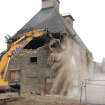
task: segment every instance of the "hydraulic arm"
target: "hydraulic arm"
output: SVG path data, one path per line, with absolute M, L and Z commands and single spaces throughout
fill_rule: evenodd
M 44 33 L 46 32 L 39 30 L 32 29 L 34 30 L 24 33 L 23 34 L 21 38 L 20 38 L 16 41 L 11 44 L 9 49 L 2 57 L 0 63 L 0 86 L 8 86 L 8 81 L 4 78 L 6 78 L 6 75 L 8 67 L 9 62 L 16 49 L 20 49 L 18 48 L 22 49 L 24 47 L 24 43 L 23 45 L 24 41 L 27 41 L 27 43 L 31 41 L 33 38 L 37 38 L 42 36 L 46 34 Z

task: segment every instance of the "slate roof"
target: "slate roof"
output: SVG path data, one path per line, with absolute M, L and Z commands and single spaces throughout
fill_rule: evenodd
M 36 29 L 40 29 L 49 28 L 47 29 L 51 32 L 64 32 L 65 30 L 65 26 L 63 25 L 64 23 L 63 18 L 55 8 L 51 7 L 50 8 L 42 9 L 27 23 L 14 35 L 14 39 L 15 38 L 21 37 L 21 34 L 24 32 L 26 32 L 34 28 Z
M 57 11 L 54 7 L 50 7 L 48 8 L 42 9 L 28 22 L 12 37 L 15 39 L 16 39 L 20 37 L 21 37 L 23 32 L 27 32 L 33 29 L 33 28 L 36 29 L 43 29 L 48 28 L 48 32 L 49 31 L 53 33 L 65 33 L 67 31 L 65 26 L 66 24 L 64 22 L 64 17 L 60 14 L 58 10 Z M 77 34 L 74 29 L 72 29 L 74 30 L 69 29 L 73 35 L 74 33 L 76 36 L 75 35 L 75 40 L 79 43 L 81 47 L 86 49 L 87 48 L 81 39 Z M 74 20 L 71 16 L 70 18 L 74 21 Z M 73 33 L 72 32 L 73 30 Z

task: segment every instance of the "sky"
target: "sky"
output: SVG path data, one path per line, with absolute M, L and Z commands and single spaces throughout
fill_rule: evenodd
M 105 11 L 104 13 L 105 7 L 105 0 L 60 0 L 60 13 L 62 14 L 69 13 L 73 16 L 75 20 L 74 23 L 74 27 L 76 31 L 85 44 L 88 48 L 93 54 L 94 60 L 100 62 L 105 56 L 105 47 L 104 49 L 105 41 Z M 11 37 L 12 36 L 26 23 L 41 9 L 41 0 L 0 0 L 0 52 L 4 51 L 6 49 L 6 45 L 4 35 L 5 37 L 8 33 Z

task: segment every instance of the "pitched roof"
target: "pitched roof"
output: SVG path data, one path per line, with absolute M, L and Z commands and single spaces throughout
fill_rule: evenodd
M 63 19 L 63 18 L 55 8 L 51 7 L 52 8 L 41 9 L 33 18 L 20 29 L 14 36 L 14 38 L 16 38 L 21 37 L 23 32 L 26 32 L 34 28 L 36 29 L 40 29 L 49 28 L 47 29 L 51 32 L 64 32 L 65 30 L 65 28 L 63 24 L 64 24 Z
M 53 33 L 63 33 L 67 32 L 67 27 L 65 26 L 67 26 L 64 21 L 64 17 L 58 12 L 60 11 L 57 11 L 54 7 L 50 7 L 48 8 L 42 9 L 28 22 L 13 36 L 14 40 L 16 37 L 16 39 L 20 37 L 21 37 L 23 32 L 27 32 L 33 29 L 33 28 L 36 29 L 43 29 L 48 28 L 48 32 L 49 31 Z M 75 36 L 75 39 L 81 47 L 87 49 L 87 48 L 81 39 L 77 34 L 73 28 L 71 30 L 69 26 L 69 30 L 70 36 L 71 34 Z M 73 16 L 69 17 L 73 20 L 75 20 L 71 17 Z

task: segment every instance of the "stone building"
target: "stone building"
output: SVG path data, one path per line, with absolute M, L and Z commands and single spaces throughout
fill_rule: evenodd
M 30 94 L 43 95 L 50 94 L 65 95 L 78 97 L 80 82 L 85 79 L 89 78 L 89 73 L 91 72 L 92 68 L 92 60 L 93 60 L 91 52 L 90 52 L 75 31 L 73 27 L 73 23 L 74 19 L 71 15 L 67 15 L 63 16 L 59 13 L 59 4 L 60 4 L 59 0 L 42 0 L 42 9 L 27 23 L 12 37 L 15 39 L 17 39 L 21 37 L 23 32 L 27 32 L 34 28 L 35 29 L 43 29 L 47 28 L 48 32 L 53 33 L 53 38 L 49 41 L 44 37 L 43 37 L 36 39 L 31 40 L 28 44 L 24 45 L 24 48 L 13 56 L 10 61 L 8 68 L 8 78 L 10 81 L 13 80 L 18 80 L 20 81 L 21 91 L 22 95 L 26 94 Z

